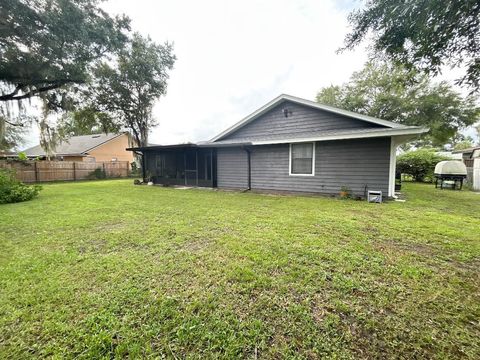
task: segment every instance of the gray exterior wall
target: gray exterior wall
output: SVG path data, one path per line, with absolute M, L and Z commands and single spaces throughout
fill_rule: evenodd
M 221 188 L 230 188 L 247 189 L 248 185 L 248 168 L 247 155 L 246 151 L 239 147 L 233 148 L 217 148 L 217 186 Z
M 251 139 L 274 135 L 288 135 L 305 133 L 317 131 L 347 130 L 349 129 L 378 128 L 383 126 L 356 119 L 349 118 L 344 116 L 286 101 L 282 103 L 236 131 L 221 140 L 227 140 L 249 138 Z M 286 118 L 282 112 L 285 107 L 292 110 L 292 114 Z
M 388 196 L 390 149 L 390 138 L 374 138 L 370 139 L 364 139 L 317 142 L 315 150 L 315 176 L 289 176 L 289 144 L 268 145 L 251 147 L 251 184 L 253 190 L 267 190 L 313 192 L 328 194 L 338 194 L 342 186 L 347 186 L 354 194 L 364 196 L 365 185 L 371 190 L 381 190 L 384 196 Z M 245 151 L 239 148 L 230 149 L 218 149 L 218 187 L 233 188 L 246 188 L 248 179 L 247 166 L 247 157 Z

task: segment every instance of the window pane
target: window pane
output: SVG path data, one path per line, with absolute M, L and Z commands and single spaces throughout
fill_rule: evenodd
M 292 144 L 292 158 L 310 158 L 311 160 L 313 153 L 313 147 L 311 143 L 306 143 L 308 144 Z
M 302 143 L 300 144 L 291 144 L 291 174 L 312 174 L 313 166 L 313 143 Z

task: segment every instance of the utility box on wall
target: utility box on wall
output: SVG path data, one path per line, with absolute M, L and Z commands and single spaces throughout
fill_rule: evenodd
M 368 196 L 367 198 L 368 202 L 379 203 L 383 202 L 382 201 L 382 191 L 368 191 Z

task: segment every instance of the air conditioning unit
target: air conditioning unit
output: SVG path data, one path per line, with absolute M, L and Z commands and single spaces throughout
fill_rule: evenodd
M 382 201 L 382 191 L 368 191 L 368 195 L 367 199 L 370 204 L 370 202 L 377 203 L 381 203 Z

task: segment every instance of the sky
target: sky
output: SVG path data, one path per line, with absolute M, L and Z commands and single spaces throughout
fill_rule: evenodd
M 348 31 L 347 15 L 352 9 L 361 5 L 360 0 L 245 0 L 241 1 L 219 0 L 109 0 L 101 6 L 111 14 L 127 14 L 132 20 L 132 29 L 150 37 L 157 43 L 172 42 L 177 60 L 170 74 L 167 93 L 155 105 L 153 115 L 160 125 L 151 132 L 149 143 L 168 144 L 208 140 L 277 96 L 284 93 L 313 100 L 320 87 L 346 82 L 352 73 L 361 69 L 367 60 L 367 53 L 364 46 L 341 54 L 336 53 Z M 38 141 L 38 130 L 33 129 L 28 139 L 28 145 L 35 145 Z

